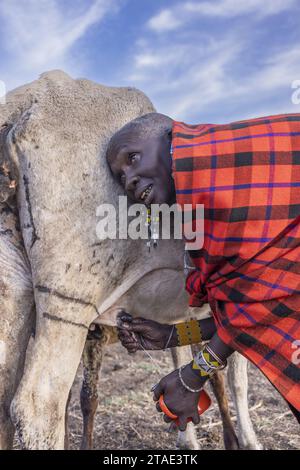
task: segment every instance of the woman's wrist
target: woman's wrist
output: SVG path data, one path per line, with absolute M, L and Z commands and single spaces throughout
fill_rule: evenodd
M 183 380 L 190 388 L 197 389 L 201 388 L 204 385 L 208 378 L 208 376 L 201 376 L 200 374 L 193 370 L 193 361 L 192 361 L 183 367 L 181 373 Z
M 171 325 L 165 324 L 161 326 L 164 328 L 164 335 L 163 333 L 164 340 L 164 344 L 162 349 L 165 349 L 174 347 L 178 346 L 178 342 L 175 325 Z
M 173 330 L 170 330 L 172 335 L 171 338 L 170 343 L 170 347 L 177 347 L 179 346 L 178 341 L 178 336 L 177 332 L 176 325 L 172 325 L 171 328 Z
M 227 359 L 234 351 L 231 347 L 224 343 L 220 338 L 217 332 L 216 332 L 208 344 L 210 348 L 221 360 L 225 362 Z

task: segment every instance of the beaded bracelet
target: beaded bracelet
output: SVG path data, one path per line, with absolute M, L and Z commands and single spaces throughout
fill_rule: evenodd
M 224 365 L 224 361 L 222 361 L 216 353 L 212 350 L 208 344 L 206 344 L 205 347 L 206 350 L 210 355 L 211 356 L 218 362 L 222 365 L 223 363 Z
M 183 366 L 179 368 L 178 371 L 179 378 L 181 383 L 184 388 L 191 392 L 196 393 L 200 392 L 203 388 L 203 385 L 201 388 L 197 389 L 193 389 L 187 385 L 184 381 L 182 377 L 182 370 L 183 370 L 185 366 Z
M 202 377 L 211 375 L 217 371 L 225 368 L 227 364 L 227 361 L 224 362 L 220 360 L 216 354 L 212 351 L 210 347 L 206 345 L 194 358 L 192 368 L 193 369 L 199 372 L 200 376 Z
M 180 323 L 175 325 L 178 339 L 178 346 L 182 346 L 194 344 L 203 342 L 202 341 L 202 335 L 200 326 L 198 321 L 196 320 L 191 320 L 186 322 Z

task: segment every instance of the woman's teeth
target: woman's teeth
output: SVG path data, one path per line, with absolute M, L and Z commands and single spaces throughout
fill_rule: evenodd
M 149 194 L 151 190 L 153 185 L 151 183 L 151 185 L 147 187 L 145 191 L 142 193 L 141 197 L 140 197 L 143 202 Z

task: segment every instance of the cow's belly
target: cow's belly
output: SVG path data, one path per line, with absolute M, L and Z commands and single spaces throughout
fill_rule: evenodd
M 184 277 L 182 272 L 171 269 L 160 269 L 149 273 L 142 278 L 132 286 L 128 292 L 117 300 L 106 312 L 95 320 L 95 323 L 116 326 L 116 317 L 121 308 L 136 317 L 141 317 L 155 320 L 161 323 L 171 323 L 180 321 L 187 317 L 191 311 L 188 307 L 188 297 L 184 287 Z M 202 316 L 209 311 L 209 307 L 207 305 L 201 309 L 192 309 L 193 316 Z

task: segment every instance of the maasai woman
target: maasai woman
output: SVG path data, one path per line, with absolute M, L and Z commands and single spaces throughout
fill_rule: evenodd
M 177 202 L 184 209 L 185 204 L 204 204 L 204 240 L 201 248 L 190 252 L 195 268 L 187 276 L 186 287 L 190 295 L 190 306 L 200 306 L 208 302 L 212 311 L 213 319 L 197 322 L 189 322 L 174 327 L 123 315 L 125 328 L 120 329 L 120 340 L 131 353 L 140 348 L 163 349 L 168 339 L 171 346 L 209 340 L 207 344 L 191 363 L 163 378 L 153 391 L 156 402 L 162 393 L 169 409 L 178 416 L 180 429 L 185 430 L 187 418 L 191 417 L 194 423 L 200 422 L 197 407 L 200 391 L 210 374 L 225 366 L 227 357 L 236 349 L 259 368 L 287 401 L 298 420 L 300 415 L 300 209 L 300 114 L 271 116 L 223 125 L 187 125 L 157 113 L 151 113 L 128 123 L 113 136 L 107 149 L 107 159 L 113 173 L 120 181 L 131 200 L 148 205 Z

